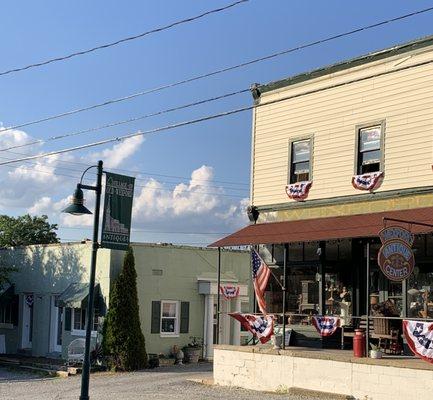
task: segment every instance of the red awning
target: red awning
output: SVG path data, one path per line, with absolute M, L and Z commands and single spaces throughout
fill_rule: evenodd
M 433 225 L 433 207 L 423 208 L 356 215 L 321 218 L 257 224 L 247 226 L 236 232 L 209 245 L 208 247 L 222 247 L 244 245 L 289 243 L 294 242 L 327 240 L 348 238 L 371 237 L 377 237 L 379 232 L 384 226 L 383 217 L 423 223 Z M 432 232 L 433 228 L 424 227 L 417 225 L 412 225 L 410 230 L 414 233 L 423 233 Z M 387 226 L 398 225 L 408 228 L 408 224 L 392 222 L 387 222 Z

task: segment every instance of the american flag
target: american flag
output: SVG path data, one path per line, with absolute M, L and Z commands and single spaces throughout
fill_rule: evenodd
M 254 288 L 259 309 L 263 314 L 267 315 L 266 308 L 266 303 L 264 298 L 264 294 L 271 272 L 269 268 L 260 257 L 254 249 L 252 252 L 252 270 L 253 284 Z
M 250 314 L 244 314 L 237 312 L 233 313 L 229 313 L 229 315 L 239 321 L 243 327 L 249 331 L 259 339 L 262 344 L 266 343 L 270 339 L 273 334 L 274 323 L 272 315 L 261 316 Z

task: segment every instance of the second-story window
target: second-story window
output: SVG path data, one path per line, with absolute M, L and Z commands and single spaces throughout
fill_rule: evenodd
M 305 181 L 309 181 L 311 178 L 311 139 L 305 139 L 303 140 L 295 141 L 291 143 L 291 154 L 290 177 L 290 184 Z
M 358 151 L 357 174 L 363 174 L 381 171 L 382 150 L 382 125 L 375 125 L 373 126 L 365 127 L 358 129 Z

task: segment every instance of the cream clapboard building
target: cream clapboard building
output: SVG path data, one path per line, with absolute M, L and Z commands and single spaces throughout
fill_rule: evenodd
M 432 204 L 433 195 L 425 191 L 432 186 L 433 138 L 433 38 L 429 38 L 389 49 L 260 87 L 259 107 L 254 110 L 253 119 L 252 184 L 251 203 L 258 207 L 271 207 L 278 212 L 277 220 L 325 216 L 409 208 Z M 382 185 L 371 195 L 362 192 L 364 198 L 359 199 L 361 193 L 352 187 L 351 178 L 357 172 L 360 128 L 381 126 L 380 169 L 385 175 Z M 290 174 L 291 144 L 304 139 L 310 140 L 310 154 L 309 179 L 313 182 L 307 202 L 318 206 L 313 209 L 305 204 L 289 204 L 284 189 Z M 354 206 L 329 208 L 330 200 L 334 205 L 345 203 L 354 196 L 361 201 Z M 410 201 L 396 192 L 410 190 Z M 393 200 L 380 201 L 395 193 Z
M 416 314 L 420 300 L 408 294 L 409 289 L 433 292 L 433 242 L 430 228 L 408 223 L 400 224 L 418 235 L 414 247 L 416 266 L 413 276 L 402 282 L 391 282 L 382 274 L 376 261 L 380 245 L 378 233 L 386 224 L 383 217 L 416 222 L 433 222 L 433 36 L 432 36 L 263 85 L 256 84 L 251 87 L 254 100 L 252 135 L 250 217 L 254 223 L 216 242 L 211 246 L 261 245 L 260 252 L 267 263 L 275 267 L 275 275 L 282 281 L 283 254 L 286 247 L 288 269 L 287 275 L 286 311 L 293 313 L 331 313 L 363 315 L 367 312 L 367 296 L 378 295 L 380 302 L 390 298 L 395 302 L 401 315 Z M 271 280 L 267 294 L 271 312 L 282 312 L 282 286 Z M 369 271 L 369 283 L 366 278 L 367 267 Z

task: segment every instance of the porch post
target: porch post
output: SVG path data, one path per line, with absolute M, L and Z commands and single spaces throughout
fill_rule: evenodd
M 320 277 L 319 286 L 319 309 L 321 315 L 325 315 L 326 311 L 326 304 L 325 281 L 325 273 L 326 251 L 326 241 L 320 241 L 319 244 L 320 251 L 319 260 L 319 273 Z
M 205 297 L 205 314 L 206 318 L 205 325 L 206 323 L 205 336 L 205 347 L 206 359 L 212 358 L 213 354 L 213 343 L 214 339 L 213 337 L 214 311 L 213 313 L 214 307 L 214 295 L 208 293 Z
M 234 319 L 233 320 L 233 336 L 232 334 L 233 345 L 239 346 L 240 344 L 240 331 L 241 327 L 240 322 Z M 241 312 L 241 300 L 240 296 L 239 296 L 235 298 L 235 311 L 237 312 Z
M 282 349 L 285 349 L 286 325 L 286 315 L 285 317 L 286 309 L 286 273 L 287 265 L 288 247 L 288 243 L 284 244 L 283 261 L 283 282 L 282 289 L 283 293 L 282 310 L 283 316 L 282 327 L 283 331 L 282 338 Z
M 371 241 L 367 240 L 366 249 L 366 256 L 367 260 L 366 265 L 366 275 L 367 273 L 366 280 L 366 347 L 366 357 L 368 357 L 369 352 L 368 348 L 369 344 L 369 313 L 370 301 L 369 297 L 370 281 L 370 242 Z
M 217 318 L 216 325 L 216 344 L 219 344 L 220 340 L 219 341 L 220 331 L 220 296 L 221 276 L 221 249 L 222 248 L 218 247 L 218 257 L 217 278 L 217 301 L 216 320 Z

